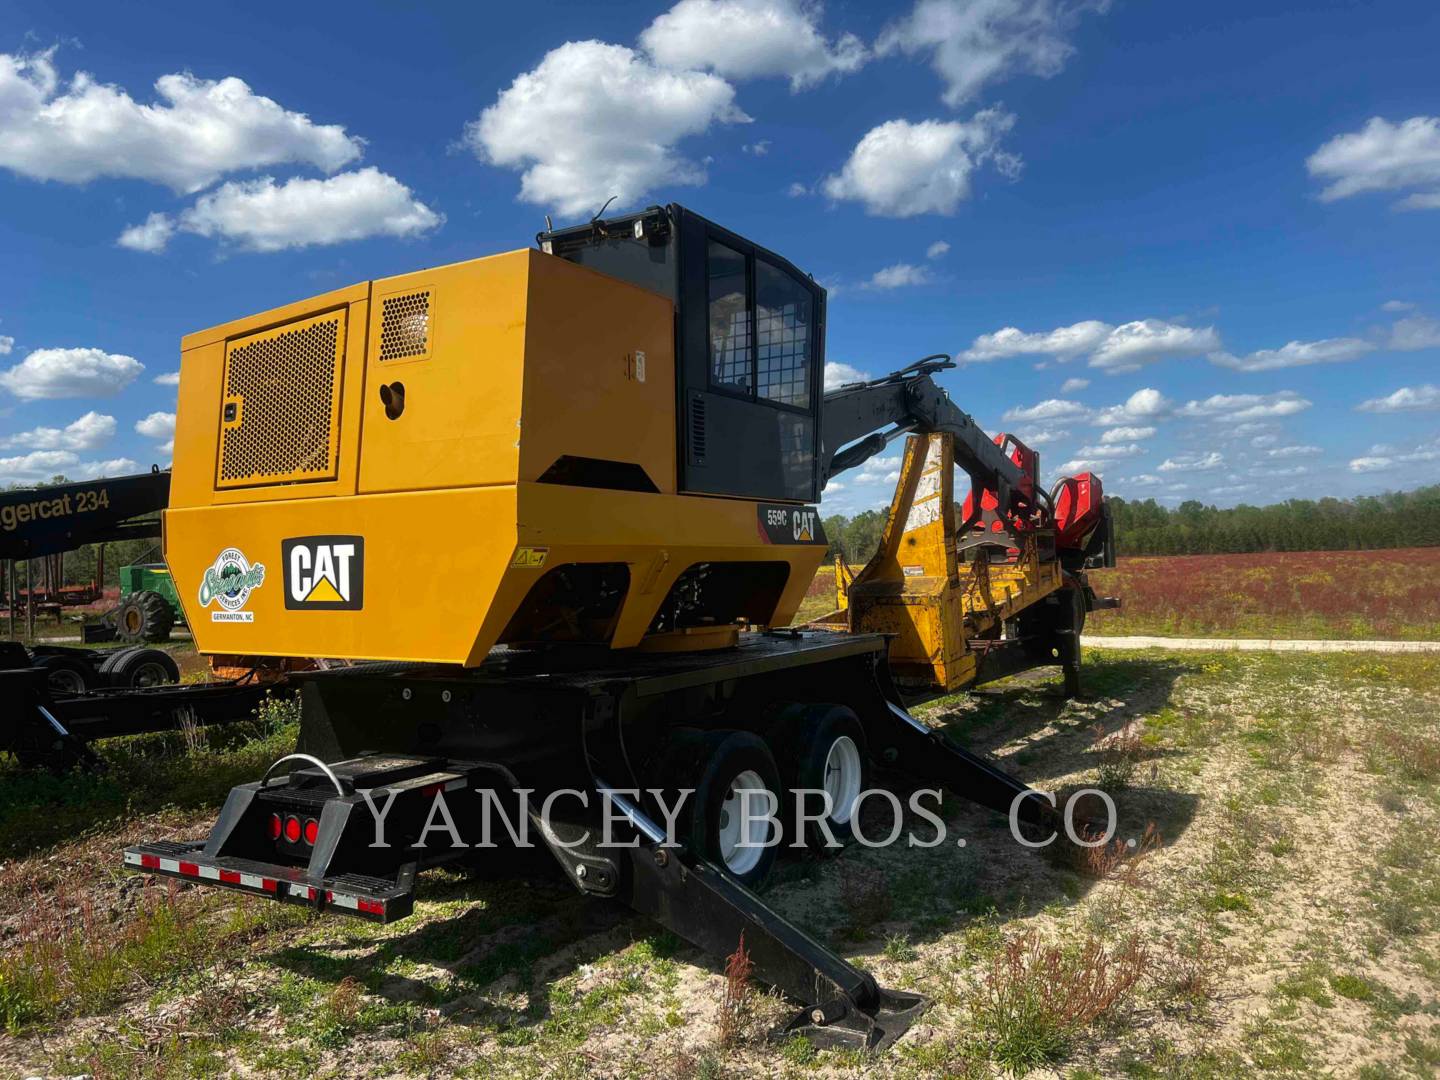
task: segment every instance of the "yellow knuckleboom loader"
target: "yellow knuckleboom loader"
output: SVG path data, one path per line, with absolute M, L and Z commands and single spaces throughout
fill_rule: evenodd
M 580 892 L 622 901 L 718 956 L 733 951 L 742 931 L 758 976 L 804 1005 L 789 1026 L 825 1044 L 877 1047 L 897 1038 L 929 1004 L 922 996 L 887 990 L 770 909 L 756 894 L 783 843 L 839 843 L 852 836 L 873 769 L 946 788 L 1038 827 L 1050 824 L 1051 807 L 1023 784 L 915 721 L 900 693 L 948 692 L 1042 664 L 1060 664 L 1069 693 L 1078 690 L 1079 630 L 1096 599 L 1084 572 L 1113 558 L 1109 522 L 1097 478 L 1086 475 L 1040 487 L 1037 455 L 1011 436 L 990 439 L 933 381 L 949 358 L 934 355 L 882 379 L 823 390 L 826 291 L 788 261 L 676 204 L 539 234 L 536 247 L 353 286 L 189 335 L 183 342 L 174 468 L 164 551 L 200 651 L 215 656 L 337 658 L 351 663 L 296 675 L 304 713 L 296 752 L 232 792 L 208 838 L 130 847 L 126 866 L 383 922 L 411 913 L 417 872 L 496 853 L 456 843 L 498 805 L 515 809 L 490 836 L 547 848 Z M 788 628 L 828 546 L 817 504 L 828 480 L 904 437 L 904 462 L 880 550 L 847 586 L 843 611 L 807 629 Z M 737 812 L 756 798 L 776 811 L 771 822 Z M 971 480 L 963 502 L 953 492 L 957 470 Z M 616 820 L 622 847 L 603 842 Z

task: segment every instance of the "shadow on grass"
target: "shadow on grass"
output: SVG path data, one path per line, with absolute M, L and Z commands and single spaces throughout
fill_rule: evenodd
M 472 877 L 448 870 L 441 881 L 421 879 L 428 904 L 442 904 L 441 913 L 405 932 L 383 936 L 361 923 L 323 942 L 290 946 L 257 956 L 260 961 L 334 987 L 349 978 L 391 1002 L 438 1006 L 449 1022 L 506 1031 L 537 1027 L 551 1017 L 549 987 L 639 938 L 663 931 L 619 903 L 582 897 L 563 876 L 547 851 L 507 866 L 505 880 L 486 880 L 480 867 Z M 516 1007 L 512 994 L 518 990 L 526 995 L 525 1007 Z M 427 965 L 423 975 L 410 970 L 415 963 Z

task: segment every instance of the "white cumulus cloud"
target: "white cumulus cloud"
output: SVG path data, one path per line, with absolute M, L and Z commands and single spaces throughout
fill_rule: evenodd
M 151 214 L 145 223 L 125 230 L 119 239 L 119 245 L 142 251 L 159 252 L 177 230 L 232 242 L 249 251 L 266 252 L 351 241 L 377 236 L 410 237 L 432 230 L 443 222 L 444 217 L 414 198 L 410 189 L 389 175 L 371 167 L 322 179 L 292 178 L 280 184 L 270 177 L 227 183 L 201 197 L 174 220 L 163 214 Z
M 843 362 L 826 362 L 824 369 L 824 389 L 828 391 L 849 383 L 864 382 L 872 378 L 869 374 Z
M 676 144 L 682 137 L 700 134 L 716 123 L 746 122 L 749 118 L 734 104 L 734 88 L 724 79 L 708 72 L 667 70 L 627 47 L 592 41 L 567 42 L 548 53 L 534 69 L 521 75 L 465 130 L 464 143 L 482 160 L 498 166 L 523 170 L 520 197 L 527 202 L 554 207 L 564 215 L 592 214 L 613 194 L 621 206 L 631 204 L 660 185 L 697 185 L 707 179 L 703 166 L 677 153 Z
M 1167 479 L 1154 474 L 1138 474 L 1138 475 L 1120 480 L 1119 483 L 1125 486 L 1142 488 L 1166 485 L 1171 482 Z
M 1090 385 L 1090 380 L 1082 377 L 1072 377 L 1065 380 L 1061 387 L 1061 394 L 1069 393 L 1085 389 Z
M 999 149 L 1000 138 L 1014 125 L 1014 115 L 997 109 L 987 109 L 965 122 L 933 120 L 912 122 L 898 118 L 874 127 L 860 139 L 840 172 L 824 179 L 821 190 L 832 199 L 861 201 L 870 215 L 907 217 L 925 213 L 954 214 L 960 202 L 970 197 L 972 173 L 987 163 L 993 163 L 1002 174 L 1014 177 L 1019 171 L 1019 158 Z
M 1399 351 L 1415 351 L 1440 346 L 1440 320 L 1418 315 L 1398 320 L 1392 329 L 1388 344 L 1390 348 Z
M 1037 447 L 1057 442 L 1069 438 L 1071 434 L 1070 430 L 1063 428 L 1048 426 L 1030 428 L 1017 433 L 1020 440 L 1032 447 Z
M 1016 407 L 1008 410 L 1002 415 L 1005 421 L 1031 422 L 1078 418 L 1089 414 L 1089 409 L 1080 403 L 1063 399 L 1047 399 L 1029 407 Z
M 1041 332 L 1025 332 L 1015 327 L 1005 327 L 993 333 L 978 336 L 962 356 L 967 361 L 982 362 L 1024 355 L 1049 355 L 1061 359 L 1069 359 L 1097 349 L 1114 329 L 1110 324 L 1095 320 L 1086 320 L 1072 325 Z
M 1220 347 L 1220 338 L 1212 327 L 1197 328 L 1180 325 L 1156 319 L 1145 319 L 1124 324 L 1115 328 L 1095 351 L 1089 362 L 1090 366 L 1114 374 L 1133 372 L 1143 365 L 1169 357 L 1179 357 L 1205 354 Z
M 1167 357 L 1200 355 L 1219 348 L 1221 339 L 1213 328 L 1194 328 L 1156 319 L 1144 319 L 1115 326 L 1099 320 L 1087 320 L 1046 331 L 1026 332 L 1012 326 L 977 337 L 961 359 L 980 362 L 1026 355 L 1047 355 L 1063 362 L 1090 353 L 1089 365 L 1112 374 L 1132 372 L 1144 365 Z
M 0 484 L 18 484 L 25 485 L 48 481 L 56 476 L 63 475 L 72 480 L 81 480 L 132 473 L 139 469 L 138 463 L 128 458 L 118 458 L 101 461 L 84 461 L 75 452 L 59 450 L 37 450 L 28 454 L 0 459 Z
M 928 246 L 926 252 L 926 257 L 931 260 L 941 258 L 951 250 L 951 246 L 947 241 L 941 240 L 937 240 Z
M 1168 417 L 1173 410 L 1173 402 L 1156 389 L 1147 387 L 1134 391 L 1125 402 L 1101 409 L 1092 418 L 1095 425 L 1109 427 L 1114 426 L 1139 425 L 1144 426 L 1147 422 Z
M 1120 426 L 1104 431 L 1099 439 L 1102 444 L 1112 444 L 1129 442 L 1147 439 L 1156 434 L 1157 428 L 1153 426 Z
M 1205 453 L 1182 454 L 1166 459 L 1158 468 L 1158 472 L 1205 472 L 1221 468 L 1224 464 L 1224 456 L 1215 450 Z
M 176 422 L 176 414 L 156 410 L 134 424 L 134 430 L 143 437 L 154 440 L 160 443 L 159 449 L 166 453 L 173 453 Z
M 113 437 L 117 427 L 114 417 L 91 411 L 62 428 L 41 426 L 27 431 L 0 438 L 0 448 L 6 449 L 17 448 L 47 451 L 55 450 L 70 451 L 95 449 Z
M 151 381 L 157 385 L 174 387 L 179 385 L 180 379 L 180 372 L 171 372 L 163 373 L 154 377 Z
M 1349 362 L 1375 351 L 1375 346 L 1369 342 L 1355 338 L 1333 338 L 1314 341 L 1291 341 L 1276 349 L 1262 349 L 1243 356 L 1237 356 L 1224 352 L 1211 353 L 1209 357 L 1212 363 L 1244 372 L 1257 372 L 1324 363 Z
M 1119 459 L 1133 457 L 1146 453 L 1146 449 L 1135 443 L 1121 445 L 1104 443 L 1102 439 L 1102 444 L 1082 447 L 1076 452 L 1079 458 L 1092 460 Z
M 164 250 L 175 232 L 175 223 L 168 214 L 161 212 L 151 212 L 143 223 L 130 226 L 123 230 L 117 240 L 118 245 L 132 250 L 150 253 L 154 253 Z
M 1293 391 L 1280 391 L 1272 394 L 1213 395 L 1203 400 L 1192 400 L 1178 411 L 1179 415 L 1192 418 L 1232 422 L 1254 421 L 1294 415 L 1311 407 L 1312 402 Z
M 867 51 L 859 38 L 850 33 L 828 41 L 819 28 L 820 6 L 785 0 L 682 0 L 657 18 L 640 34 L 640 43 L 659 65 L 676 70 L 709 70 L 727 78 L 740 79 L 773 76 L 788 76 L 792 90 L 801 90 L 831 75 L 853 72 L 866 62 Z
M 1418 187 L 1424 189 L 1396 205 L 1405 209 L 1426 209 L 1440 207 L 1440 117 L 1415 116 L 1397 124 L 1380 117 L 1372 117 L 1360 131 L 1338 135 L 1321 146 L 1306 161 L 1310 175 L 1329 183 L 1320 194 L 1322 201 L 1332 201 L 1367 192 L 1401 190 Z
M 887 290 L 924 284 L 930 280 L 930 272 L 926 267 L 905 263 L 898 263 L 875 272 L 863 287 L 878 290 Z
M 1390 413 L 1412 411 L 1440 410 L 1440 387 L 1433 384 L 1425 384 L 1414 387 L 1402 387 L 1388 395 L 1363 401 L 1357 408 L 1360 411 L 1376 413 Z
M 1081 3 L 1064 0 L 919 0 L 909 15 L 885 29 L 875 47 L 880 54 L 926 55 L 945 85 L 943 100 L 954 107 L 975 96 L 984 86 L 1019 72 L 1049 78 L 1059 73 L 1074 50 L 1068 39 L 1082 11 L 1105 11 L 1109 0 Z
M 1266 451 L 1267 457 L 1283 459 L 1310 456 L 1323 453 L 1322 447 L 1305 444 L 1296 444 L 1271 448 Z
M 208 80 L 186 73 L 163 75 L 155 84 L 156 101 L 139 104 L 122 88 L 99 81 L 80 71 L 63 84 L 50 51 L 34 55 L 0 54 L 0 166 L 32 179 L 83 183 L 103 177 L 138 179 L 163 185 L 183 194 L 203 189 L 228 172 L 294 163 L 332 172 L 361 156 L 363 142 L 337 125 L 321 125 L 256 93 L 238 77 Z
M 114 396 L 131 383 L 143 370 L 144 365 L 128 355 L 108 353 L 98 348 L 47 348 L 31 351 L 20 364 L 0 373 L 0 384 L 18 397 L 27 400 Z

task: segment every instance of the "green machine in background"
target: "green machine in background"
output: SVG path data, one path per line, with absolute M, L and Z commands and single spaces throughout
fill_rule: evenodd
M 131 642 L 159 642 L 168 640 L 175 625 L 184 623 L 183 612 L 168 568 L 162 562 L 121 566 L 119 573 L 121 599 L 113 614 L 116 633 L 120 640 Z

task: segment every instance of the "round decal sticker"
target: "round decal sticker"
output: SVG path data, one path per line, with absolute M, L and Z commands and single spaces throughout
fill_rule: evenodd
M 212 566 L 207 568 L 200 586 L 198 598 L 202 607 L 207 607 L 215 600 L 222 610 L 211 613 L 213 621 L 225 621 L 224 613 L 238 613 L 245 607 L 251 592 L 264 583 L 265 567 L 260 563 L 251 564 L 240 549 L 231 547 L 221 552 Z M 235 621 L 251 621 L 248 619 L 235 619 Z

